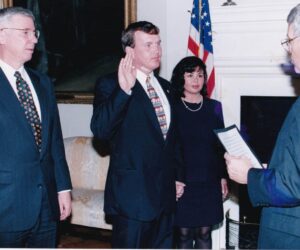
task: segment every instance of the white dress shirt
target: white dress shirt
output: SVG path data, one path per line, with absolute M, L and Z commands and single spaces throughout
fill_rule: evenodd
M 17 70 L 20 74 L 21 74 L 22 78 L 26 81 L 32 93 L 33 100 L 35 104 L 36 108 L 40 118 L 40 120 L 42 119 L 41 114 L 41 110 L 40 105 L 36 92 L 34 88 L 31 80 L 28 74 L 23 66 L 16 70 L 12 67 L 1 60 L 0 61 L 0 66 L 6 77 L 17 97 L 18 98 L 19 98 L 17 90 L 16 82 L 16 78 L 14 75 Z

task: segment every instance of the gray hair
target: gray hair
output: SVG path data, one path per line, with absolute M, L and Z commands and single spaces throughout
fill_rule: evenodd
M 25 16 L 31 18 L 35 23 L 35 18 L 33 14 L 30 10 L 20 7 L 8 7 L 10 8 L 6 8 L 0 9 L 0 25 L 6 22 L 7 21 L 9 21 L 12 17 L 16 15 L 20 15 Z
M 294 35 L 296 36 L 300 36 L 300 4 L 298 4 L 292 9 L 288 15 L 287 20 L 288 24 L 293 26 Z

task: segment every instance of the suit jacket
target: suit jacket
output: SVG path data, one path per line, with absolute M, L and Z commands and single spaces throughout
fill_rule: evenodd
M 0 231 L 16 231 L 25 230 L 33 226 L 36 221 L 41 209 L 42 196 L 44 191 L 49 200 L 50 208 L 54 219 L 58 219 L 60 215 L 57 194 L 58 191 L 71 189 L 71 183 L 67 163 L 66 163 L 62 136 L 57 106 L 53 88 L 49 78 L 46 76 L 30 69 L 26 69 L 31 79 L 37 94 L 40 103 L 42 122 L 42 141 L 41 152 L 38 151 L 32 131 L 17 97 L 2 70 L 0 68 L 0 175 Z
M 166 140 L 164 140 L 152 103 L 138 80 L 132 90 L 131 95 L 127 95 L 119 86 L 116 75 L 110 75 L 99 80 L 96 86 L 96 93 L 93 116 L 91 123 L 91 128 L 95 136 L 103 140 L 109 140 L 111 148 L 111 158 L 105 190 L 105 200 L 104 209 L 107 214 L 116 214 L 142 221 L 149 221 L 155 218 L 161 212 L 173 212 L 176 203 L 175 180 L 183 181 L 183 174 L 182 164 L 176 141 L 173 111 L 171 111 L 171 121 Z M 169 82 L 157 76 L 156 76 L 164 91 L 167 97 L 170 98 L 169 91 Z M 171 98 L 169 100 L 172 105 Z
M 276 143 L 268 169 L 264 170 L 256 169 L 251 169 L 248 174 L 248 190 L 251 201 L 254 206 L 264 206 L 261 219 L 260 226 L 279 232 L 287 233 L 295 236 L 300 237 L 300 151 L 300 99 L 297 99 L 286 118 L 278 136 Z M 269 248 L 268 245 L 263 245 L 262 248 Z M 282 235 L 282 243 L 285 240 L 284 235 Z M 266 237 L 264 234 L 259 237 Z M 267 236 L 272 238 L 272 235 Z

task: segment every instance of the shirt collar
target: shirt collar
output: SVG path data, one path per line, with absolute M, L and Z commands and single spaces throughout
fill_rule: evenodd
M 2 60 L 0 58 L 0 66 L 4 73 L 10 75 L 14 76 L 12 75 L 14 75 L 16 71 L 19 71 L 22 76 L 24 75 L 24 74 L 25 69 L 24 66 L 22 66 L 18 69 L 17 70 L 10 66 L 10 65 L 6 63 Z
M 139 82 L 144 83 L 146 82 L 146 79 L 148 75 L 141 71 L 137 69 L 137 80 L 138 78 Z M 153 80 L 153 78 L 154 75 L 152 71 L 149 75 Z

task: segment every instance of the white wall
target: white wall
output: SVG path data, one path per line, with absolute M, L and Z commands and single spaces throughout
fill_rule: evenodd
M 92 115 L 92 105 L 82 104 L 58 104 L 59 111 L 62 129 L 64 139 L 65 138 L 75 136 L 92 136 L 92 133 L 90 129 L 90 122 Z

